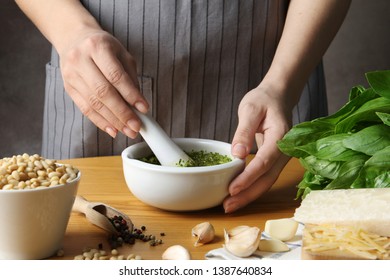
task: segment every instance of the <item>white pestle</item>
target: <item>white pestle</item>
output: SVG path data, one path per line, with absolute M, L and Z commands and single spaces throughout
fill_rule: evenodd
M 156 121 L 148 115 L 141 113 L 134 108 L 134 111 L 142 122 L 141 128 L 139 132 L 152 151 L 159 161 L 161 165 L 166 166 L 176 166 L 180 162 L 186 162 L 191 161 L 191 158 L 170 138 Z

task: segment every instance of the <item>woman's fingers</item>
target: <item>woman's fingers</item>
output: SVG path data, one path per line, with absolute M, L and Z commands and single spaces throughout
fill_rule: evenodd
M 128 128 L 138 133 L 140 127 L 140 123 L 138 119 L 127 102 L 122 97 L 118 91 L 106 78 L 99 70 L 101 70 L 91 60 L 88 66 L 90 75 L 84 77 L 85 82 L 90 89 L 88 99 L 91 106 L 99 113 L 108 118 L 110 122 L 115 122 L 116 127 L 121 130 L 120 126 Z M 109 112 L 115 117 L 111 119 Z
M 122 52 L 127 52 L 123 49 L 117 50 L 111 50 L 111 48 L 107 48 L 107 50 L 98 52 L 97 55 L 92 57 L 94 62 L 105 78 L 108 83 L 115 89 L 126 102 L 140 111 L 146 113 L 148 108 L 148 104 L 140 92 L 138 81 L 136 74 L 135 62 L 132 62 L 131 57 L 127 54 L 122 54 Z M 118 48 L 122 48 L 121 46 L 117 46 Z M 125 57 L 121 61 L 121 57 Z M 118 117 L 122 119 L 122 116 Z
M 255 136 L 261 122 L 264 117 L 264 112 L 258 107 L 254 104 L 243 99 L 243 100 L 240 104 L 238 115 L 239 120 L 237 128 L 234 136 L 232 142 L 232 155 L 239 158 L 245 158 L 249 154 L 254 142 Z
M 258 150 L 255 156 L 242 173 L 237 176 L 232 182 L 229 187 L 229 191 L 232 196 L 247 188 L 248 187 L 261 176 L 272 168 L 274 164 L 281 154 L 277 146 L 276 142 L 283 137 L 285 131 L 277 126 L 274 126 L 267 129 L 262 133 L 256 133 L 256 141 L 258 146 Z
M 129 137 L 134 138 L 140 129 L 141 125 L 140 121 L 132 109 L 133 106 L 145 114 L 148 109 L 148 104 L 140 92 L 139 88 L 135 63 L 131 56 L 115 38 L 105 32 L 96 32 L 83 40 L 61 57 L 61 68 L 66 88 L 71 97 L 80 108 L 84 115 L 91 119 L 94 123 L 99 122 L 99 129 L 103 126 L 112 128 L 123 133 Z
M 102 115 L 93 110 L 80 93 L 74 88 L 68 84 L 65 84 L 65 88 L 68 93 L 71 97 L 76 105 L 84 115 L 94 123 L 98 128 L 107 133 L 112 137 L 115 138 L 117 134 L 118 130 L 114 127 L 112 126 L 110 122 L 105 119 Z
M 280 173 L 289 160 L 290 158 L 282 154 L 278 159 L 273 166 L 273 168 L 266 173 L 261 176 L 247 188 L 235 195 L 227 197 L 223 202 L 223 206 L 225 210 L 225 213 L 230 213 L 244 207 L 258 198 L 269 190 L 278 178 Z
M 128 107 L 124 101 L 120 99 L 119 95 L 114 91 L 112 94 L 114 100 L 108 100 L 101 99 L 91 91 L 91 86 L 87 85 L 84 78 L 78 75 L 78 73 L 73 72 L 73 78 L 68 77 L 68 78 L 64 84 L 66 90 L 77 106 L 79 107 L 80 111 L 100 128 L 103 125 L 97 125 L 97 119 L 96 114 L 106 121 L 105 126 L 114 128 L 116 131 L 120 131 L 127 136 L 131 138 L 135 138 L 139 129 L 135 126 L 130 128 L 110 110 L 110 106 L 117 106 L 112 102 L 116 100 L 119 102 Z M 98 73 L 94 76 L 103 76 Z M 92 73 L 90 69 L 88 73 Z M 102 121 L 98 122 L 102 124 Z M 135 114 L 131 111 L 132 114 Z

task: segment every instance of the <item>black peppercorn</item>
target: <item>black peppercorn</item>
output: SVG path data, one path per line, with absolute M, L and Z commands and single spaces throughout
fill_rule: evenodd
M 140 229 L 134 228 L 131 232 L 125 219 L 121 216 L 114 216 L 109 219 L 117 231 L 117 233 L 113 234 L 109 237 L 108 242 L 110 245 L 111 249 L 115 249 L 120 246 L 124 244 L 130 244 L 130 245 L 134 244 L 136 239 L 146 242 L 150 242 L 150 246 L 155 246 L 162 243 L 162 240 L 157 240 L 154 235 L 147 235 L 143 233 L 146 229 L 146 227 L 142 225 Z M 164 233 L 160 233 L 160 236 L 164 236 Z

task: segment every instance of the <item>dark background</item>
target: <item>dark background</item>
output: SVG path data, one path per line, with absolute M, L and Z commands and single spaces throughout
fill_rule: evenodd
M 45 65 L 48 61 L 50 56 L 50 45 L 24 14 L 19 9 L 13 0 L 2 0 L 0 6 L 0 149 L 0 158 L 23 153 L 40 153 L 44 94 L 45 72 Z M 351 87 L 360 84 L 367 86 L 364 73 L 369 71 L 390 69 L 390 4 L 389 0 L 354 0 L 344 23 L 324 57 L 324 62 L 330 114 L 334 112 L 347 102 L 348 94 Z

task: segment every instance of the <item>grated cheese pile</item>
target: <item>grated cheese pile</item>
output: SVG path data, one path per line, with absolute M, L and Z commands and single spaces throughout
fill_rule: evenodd
M 349 226 L 344 226 L 329 224 L 323 224 L 321 225 L 314 225 L 306 226 L 303 233 L 303 237 L 305 241 L 303 249 L 312 252 L 324 252 L 332 250 L 338 250 L 351 253 L 356 256 L 365 259 L 369 259 L 373 260 L 378 259 L 389 259 L 390 253 L 390 238 L 366 232 L 366 231 Z

